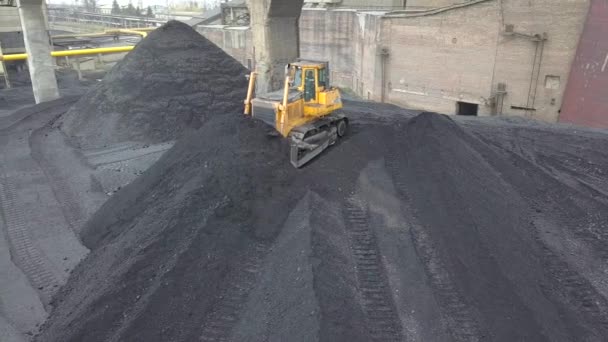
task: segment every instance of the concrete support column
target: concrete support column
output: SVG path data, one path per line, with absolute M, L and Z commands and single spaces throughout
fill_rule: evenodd
M 304 0 L 249 0 L 249 6 L 251 17 L 251 25 L 255 55 L 255 68 L 258 73 L 256 92 L 263 93 L 279 89 L 283 86 L 284 79 L 285 65 L 299 57 L 299 19 Z
M 27 59 L 35 100 L 38 103 L 49 101 L 59 98 L 59 94 L 57 82 L 54 69 L 54 62 L 50 54 L 51 52 L 50 38 L 47 29 L 47 25 L 43 8 L 44 0 L 19 0 L 18 5 L 26 51 L 28 55 Z

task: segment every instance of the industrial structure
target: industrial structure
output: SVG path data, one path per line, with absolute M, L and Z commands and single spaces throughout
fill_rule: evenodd
M 333 66 L 332 77 L 334 84 L 349 89 L 365 99 L 396 104 L 406 107 L 461 115 L 516 115 L 552 122 L 560 120 L 571 67 L 578 59 L 577 46 L 585 25 L 596 28 L 586 31 L 595 44 L 603 44 L 598 38 L 605 29 L 606 5 L 601 1 L 547 1 L 489 0 L 463 1 L 408 1 L 406 10 L 394 10 L 393 3 L 384 2 L 385 8 L 360 9 L 362 2 L 356 5 L 346 1 L 331 3 L 306 1 L 299 22 L 300 55 L 304 58 L 328 59 Z M 247 66 L 253 66 L 259 59 L 256 40 L 248 28 L 235 26 L 198 25 L 196 29 Z M 595 45 L 593 65 L 598 64 L 600 69 L 605 57 L 605 47 Z M 597 86 L 585 91 L 601 96 L 603 87 Z M 607 118 L 592 121 L 605 127 Z M 599 79 L 605 79 L 605 74 L 598 72 L 595 76 Z M 572 114 L 565 114 L 562 120 L 569 121 Z M 606 107 L 596 102 L 599 110 Z
M 553 122 L 560 120 L 585 124 L 588 120 L 574 117 L 586 114 L 574 114 L 565 99 L 579 97 L 581 89 L 567 83 L 571 74 L 575 83 L 587 82 L 576 77 L 585 73 L 575 72 L 590 65 L 598 66 L 592 80 L 607 78 L 602 68 L 605 57 L 603 42 L 596 42 L 605 26 L 606 4 L 599 0 L 568 1 L 480 0 L 469 1 L 457 0 L 418 1 L 388 0 L 374 2 L 359 0 L 275 0 L 271 1 L 233 1 L 222 4 L 221 15 L 214 15 L 212 20 L 192 22 L 196 29 L 246 66 L 259 71 L 258 85 L 261 91 L 280 88 L 283 80 L 283 66 L 297 57 L 329 61 L 332 66 L 332 80 L 335 85 L 345 88 L 366 99 L 391 103 L 406 107 L 462 115 L 517 115 Z M 16 31 L 16 7 L 0 7 L 0 33 L 5 53 L 15 52 L 9 48 L 28 30 Z M 141 19 L 99 17 L 103 14 L 84 13 L 72 19 L 108 26 L 158 26 L 161 20 L 145 22 Z M 599 99 L 588 112 L 595 113 L 589 123 L 605 127 L 605 119 L 599 113 L 606 107 Z M 602 81 L 594 81 L 585 90 L 587 97 L 602 93 Z M 60 11 L 55 10 L 52 16 L 55 21 Z M 577 53 L 584 26 L 584 38 Z M 21 15 L 29 15 L 23 9 Z M 591 39 L 592 43 L 582 44 Z

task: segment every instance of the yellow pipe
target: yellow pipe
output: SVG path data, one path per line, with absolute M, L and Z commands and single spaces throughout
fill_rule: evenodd
M 133 50 L 136 46 L 120 46 L 116 47 L 112 47 L 98 48 L 88 49 L 72 50 L 52 51 L 51 56 L 55 57 L 76 56 L 81 55 L 104 54 L 114 53 L 127 52 Z
M 88 55 L 105 54 L 127 52 L 133 50 L 136 46 L 120 46 L 118 47 L 112 47 L 100 48 L 88 49 L 70 50 L 52 51 L 50 56 L 55 57 L 75 56 Z M 0 61 L 9 61 L 24 60 L 28 58 L 27 54 L 10 54 L 8 55 L 0 55 Z
M 285 124 L 288 120 L 287 115 L 288 117 L 288 105 L 289 83 L 289 76 L 286 76 L 285 79 L 284 85 L 284 89 L 282 103 L 283 104 L 279 105 L 279 110 L 277 114 L 280 115 L 280 132 L 284 132 L 285 128 Z
M 289 77 L 288 75 L 285 79 L 284 85 L 284 89 L 282 105 L 283 106 L 282 110 L 286 111 L 287 110 L 288 102 L 289 84 Z
M 141 35 L 144 39 L 147 35 L 146 30 L 142 29 L 117 29 L 113 30 L 107 30 L 103 32 L 91 33 L 74 34 L 70 34 L 58 35 L 52 36 L 53 39 L 69 38 L 78 37 L 100 37 L 112 35 L 126 34 L 131 35 Z
M 132 34 L 139 35 L 141 35 L 143 39 L 144 38 L 147 36 L 147 33 L 142 31 L 127 29 L 122 29 L 118 30 L 122 33 Z
M 23 60 L 27 59 L 27 54 L 23 53 L 24 54 L 14 54 L 4 55 L 0 55 L 0 61 L 10 61 Z
M 255 72 L 251 72 L 249 82 L 246 100 L 245 101 L 245 105 L 244 114 L 246 115 L 250 115 L 251 113 L 251 102 L 253 94 L 254 86 L 256 77 L 256 73 Z
M 140 28 L 130 28 L 135 31 L 150 32 L 156 29 L 158 27 L 144 27 Z

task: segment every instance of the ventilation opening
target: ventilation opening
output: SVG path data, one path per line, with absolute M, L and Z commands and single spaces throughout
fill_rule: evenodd
M 457 115 L 473 116 L 477 116 L 478 114 L 478 109 L 479 105 L 478 104 L 463 102 L 457 102 Z

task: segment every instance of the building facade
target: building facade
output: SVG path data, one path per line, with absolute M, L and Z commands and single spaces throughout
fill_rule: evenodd
M 396 11 L 369 11 L 355 9 L 322 7 L 304 8 L 300 20 L 300 55 L 305 58 L 330 60 L 333 84 L 352 90 L 363 98 L 391 103 L 410 108 L 453 114 L 488 116 L 493 115 L 512 115 L 529 117 L 551 122 L 558 121 L 571 67 L 589 9 L 590 0 L 493 0 L 447 1 L 425 1 L 438 6 L 431 8 L 420 8 L 421 1 L 407 1 L 415 7 Z M 254 65 L 251 41 L 248 30 L 237 31 L 219 26 L 202 26 L 197 29 L 246 65 Z

